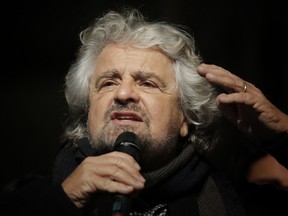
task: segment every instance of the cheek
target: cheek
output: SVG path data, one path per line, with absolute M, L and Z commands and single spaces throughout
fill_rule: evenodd
M 180 111 L 176 102 L 171 100 L 163 101 L 158 100 L 158 103 L 154 103 L 154 105 L 150 103 L 149 105 L 150 109 L 150 115 L 154 122 L 154 126 L 151 127 L 155 127 L 155 130 L 162 131 L 166 130 L 171 128 L 171 126 L 179 127 L 180 129 L 182 122 L 183 116 L 181 111 Z
M 88 122 L 88 128 L 91 133 L 91 131 L 95 132 L 95 130 L 98 131 L 98 128 L 101 127 L 101 122 L 104 122 L 104 118 L 106 109 L 105 110 L 106 105 L 98 100 L 94 99 L 90 104 L 89 108 L 88 117 L 87 124 Z

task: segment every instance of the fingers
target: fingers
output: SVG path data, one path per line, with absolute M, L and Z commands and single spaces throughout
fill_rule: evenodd
M 258 97 L 254 94 L 253 93 L 249 94 L 245 94 L 241 92 L 240 91 L 240 95 L 237 91 L 237 93 L 231 93 L 227 94 L 223 93 L 218 96 L 216 102 L 218 106 L 220 103 L 229 104 L 235 103 L 239 104 L 248 105 L 248 106 L 253 105 L 258 101 L 259 103 L 260 96 Z
M 198 73 L 214 85 L 224 88 L 227 92 L 218 95 L 216 99 L 216 103 L 221 113 L 237 126 L 241 131 L 254 136 L 260 140 L 264 140 L 272 134 L 284 132 L 288 130 L 287 115 L 282 112 L 269 101 L 262 92 L 262 91 L 252 84 L 222 68 L 215 65 L 201 64 L 197 69 Z
M 251 117 L 248 113 L 247 110 L 249 110 L 249 107 L 240 103 L 242 103 L 246 100 L 242 98 L 241 95 L 235 93 L 231 95 L 223 94 L 219 95 L 216 101 L 216 103 L 223 116 L 224 116 L 229 120 L 235 125 L 237 126 L 239 130 L 246 134 L 250 134 L 252 131 L 251 124 Z M 235 96 L 234 98 L 232 97 Z
M 130 155 L 120 152 L 113 152 L 95 157 L 88 157 L 63 181 L 62 186 L 65 192 L 75 204 L 78 207 L 83 207 L 93 194 L 94 197 L 97 193 L 102 192 L 116 193 L 127 194 L 143 189 L 144 187 L 145 180 L 140 173 L 140 167 L 134 159 Z
M 111 153 L 97 157 L 97 158 L 93 157 L 87 158 L 89 164 L 93 166 L 97 165 L 97 169 L 93 168 L 92 173 L 95 175 L 103 177 L 105 181 L 106 181 L 104 185 L 108 183 L 109 186 L 110 182 L 115 188 L 115 190 L 123 188 L 121 187 L 126 188 L 126 186 L 131 187 L 138 189 L 142 188 L 143 184 L 145 180 L 140 173 L 140 167 L 137 163 L 131 156 L 124 153 L 118 152 L 111 152 Z M 103 189 L 107 190 L 110 192 L 115 192 L 113 187 L 106 188 L 105 189 L 103 185 Z M 116 191 L 119 192 L 121 191 Z
M 202 64 L 196 69 L 200 75 L 205 77 L 208 81 L 214 85 L 224 88 L 228 94 L 223 93 L 218 96 L 216 102 L 219 107 L 221 103 L 226 104 L 237 104 L 251 106 L 259 106 L 266 103 L 267 105 L 267 100 L 263 93 L 256 87 L 253 84 L 246 81 L 239 77 L 220 67 L 215 65 Z M 253 108 L 258 109 L 258 107 Z
M 258 89 L 252 84 L 235 75 L 224 69 L 220 67 L 215 65 L 201 64 L 197 69 L 198 73 L 202 76 L 203 76 L 211 83 L 217 86 L 222 87 L 228 92 L 230 93 L 232 92 L 245 93 L 249 91 L 254 91 L 259 92 L 259 89 Z

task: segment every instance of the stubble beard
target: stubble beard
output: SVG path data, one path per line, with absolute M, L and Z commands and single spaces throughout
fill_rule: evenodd
M 144 149 L 141 152 L 141 159 L 140 164 L 142 172 L 150 172 L 155 170 L 165 165 L 170 161 L 175 158 L 178 154 L 181 146 L 178 142 L 179 138 L 179 128 L 175 128 L 175 124 L 171 123 L 168 132 L 167 136 L 163 137 L 153 137 L 151 131 L 150 122 L 146 116 L 148 116 L 144 113 L 135 106 L 132 105 L 127 108 L 119 108 L 119 106 L 114 106 L 107 111 L 105 115 L 105 123 L 101 130 L 96 134 L 90 136 L 92 147 L 100 154 L 104 154 L 113 151 L 114 147 L 115 141 L 120 134 L 124 132 L 129 131 L 134 132 L 139 138 Z M 112 125 L 110 122 L 110 113 L 114 110 L 133 110 L 141 113 L 141 114 L 144 119 L 144 123 L 147 129 L 148 130 L 140 130 L 132 126 L 128 125 Z

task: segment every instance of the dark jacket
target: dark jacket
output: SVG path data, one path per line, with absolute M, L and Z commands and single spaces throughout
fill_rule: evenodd
M 222 175 L 213 171 L 207 162 L 195 154 L 184 163 L 172 172 L 166 172 L 164 176 L 162 175 L 159 181 L 157 175 L 154 175 L 156 181 L 148 184 L 144 191 L 140 193 L 138 197 L 131 200 L 131 211 L 136 212 L 146 212 L 159 204 L 165 204 L 169 215 L 174 216 L 198 215 L 202 216 L 206 215 L 217 216 L 242 216 L 246 215 L 234 190 L 229 181 Z M 75 216 L 94 215 L 98 216 L 107 215 L 111 215 L 111 202 L 99 209 L 85 208 L 81 210 L 77 208 L 69 199 L 62 189 L 61 183 L 76 167 L 87 155 L 96 155 L 87 143 L 85 143 L 77 148 L 67 145 L 60 149 L 55 159 L 55 165 L 52 178 L 36 177 L 31 178 L 25 182 L 21 181 L 13 184 L 14 189 L 8 189 L 9 192 L 3 193 L 1 199 L 1 215 L 66 215 Z M 153 175 L 146 174 L 147 179 Z

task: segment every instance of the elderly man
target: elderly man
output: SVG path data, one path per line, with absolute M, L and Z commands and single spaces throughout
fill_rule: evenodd
M 122 13 L 110 11 L 81 33 L 82 44 L 75 62 L 71 67 L 66 77 L 66 86 L 65 93 L 71 115 L 65 133 L 65 143 L 56 155 L 51 187 L 39 186 L 40 195 L 32 208 L 27 207 L 27 212 L 40 212 L 44 214 L 97 215 L 217 215 L 246 215 L 233 188 L 223 176 L 213 170 L 200 154 L 214 147 L 217 140 L 215 123 L 220 115 L 219 109 L 237 125 L 243 132 L 254 135 L 261 140 L 278 133 L 287 133 L 287 116 L 272 105 L 256 87 L 218 66 L 201 64 L 202 60 L 195 50 L 193 39 L 184 31 L 174 25 L 162 22 L 147 22 L 136 9 Z M 257 125 L 264 125 L 267 137 L 255 129 Z M 213 84 L 226 88 L 227 93 L 219 94 Z M 119 143 L 129 149 L 129 151 L 116 149 Z M 247 116 L 257 117 L 252 123 Z M 229 109 L 237 103 L 239 109 Z M 136 154 L 129 152 L 136 147 Z M 274 112 L 273 118 L 266 113 Z

